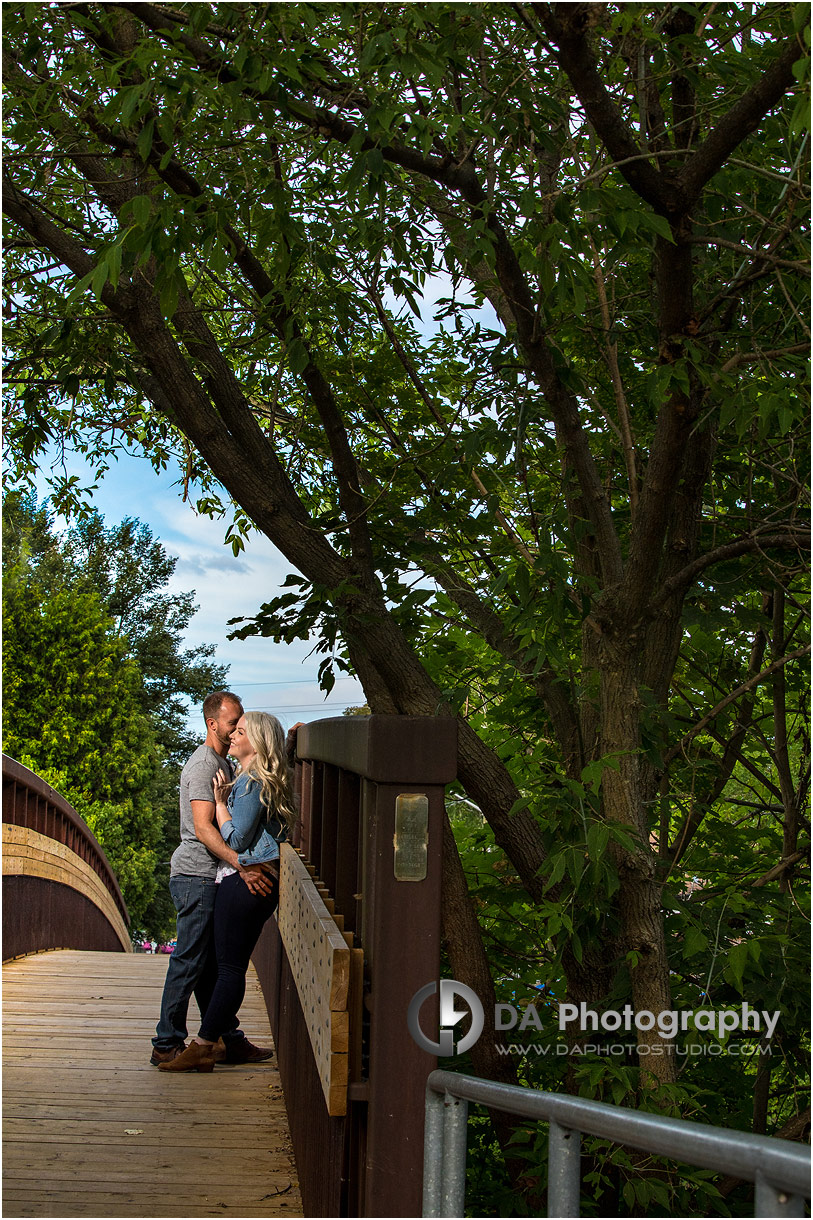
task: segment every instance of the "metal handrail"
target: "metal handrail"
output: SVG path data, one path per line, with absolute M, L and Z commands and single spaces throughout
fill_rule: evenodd
M 805 1198 L 810 1196 L 810 1149 L 776 1137 L 766 1137 L 637 1111 L 566 1095 L 514 1086 L 436 1069 L 427 1078 L 424 1159 L 423 1217 L 460 1217 L 464 1215 L 466 1130 L 469 1101 L 549 1124 L 548 1217 L 578 1217 L 580 1192 L 580 1138 L 582 1133 L 607 1138 L 620 1144 L 756 1182 L 755 1217 L 803 1217 Z

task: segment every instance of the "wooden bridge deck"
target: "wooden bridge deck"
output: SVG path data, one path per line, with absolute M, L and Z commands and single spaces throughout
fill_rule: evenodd
M 95 1217 L 302 1216 L 302 1208 L 276 1063 L 215 1068 L 214 1073 L 166 1075 L 148 1063 L 168 957 L 62 950 L 27 957 L 3 965 L 3 1217 Z M 262 995 L 252 967 L 240 1022 L 253 1042 L 272 1044 Z M 190 1005 L 190 1029 L 194 1029 L 196 1006 Z

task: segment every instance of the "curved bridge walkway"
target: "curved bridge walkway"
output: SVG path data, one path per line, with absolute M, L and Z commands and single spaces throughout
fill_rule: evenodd
M 3 964 L 3 1216 L 94 1217 L 302 1216 L 302 1209 L 276 1061 L 250 1066 L 217 1066 L 211 1074 L 168 1075 L 149 1065 L 150 1040 L 159 1008 L 168 957 L 125 953 L 54 950 Z M 252 966 L 240 1023 L 254 1042 L 272 1044 L 263 997 Z M 195 1004 L 190 1005 L 190 1028 L 194 1028 Z

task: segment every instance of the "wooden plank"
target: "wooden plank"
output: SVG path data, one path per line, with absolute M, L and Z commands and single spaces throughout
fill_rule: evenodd
M 280 932 L 302 1007 L 321 1084 L 330 1116 L 340 1116 L 346 1113 L 346 1089 L 348 1078 L 349 1021 L 347 1007 L 350 979 L 350 950 L 311 877 L 309 869 L 291 845 L 283 844 L 281 850 L 280 904 L 278 914 Z
M 103 1217 L 134 1216 L 143 1196 L 150 1209 L 145 1214 L 149 1216 L 169 1216 L 165 1197 L 156 1185 L 150 1195 L 133 1197 L 125 1192 L 113 1193 L 89 1191 L 84 1195 L 50 1191 L 32 1207 L 15 1191 L 4 1191 L 5 1214 L 16 1217 L 33 1216 L 44 1217 L 85 1216 L 97 1218 Z M 280 1181 L 256 1188 L 252 1195 L 235 1194 L 232 1190 L 212 1193 L 192 1192 L 184 1202 L 183 1216 L 188 1217 L 209 1217 L 217 1215 L 267 1216 L 269 1205 L 273 1207 L 275 1215 L 295 1216 L 301 1214 L 298 1192 L 291 1197 L 293 1184 Z
M 4 1216 L 302 1216 L 302 1208 L 279 1079 L 274 1062 L 217 1067 L 213 1073 L 168 1075 L 149 1065 L 150 1042 L 159 1006 L 168 957 L 57 951 L 4 964 Z M 253 1042 L 271 1043 L 263 998 L 252 967 L 241 1022 Z M 115 1017 L 116 1001 L 132 1015 Z
M 129 1136 L 128 1142 L 136 1150 L 146 1147 L 164 1147 L 180 1140 L 190 1146 L 206 1146 L 215 1141 L 220 1147 L 242 1149 L 245 1145 L 246 1133 L 251 1131 L 256 1122 L 256 1117 L 239 1125 L 233 1122 L 227 1130 L 215 1124 L 195 1122 L 174 1123 L 156 1121 L 154 1110 L 137 1124 L 130 1126 L 128 1121 L 117 1120 L 103 1121 L 100 1115 L 96 1121 L 65 1118 L 58 1124 L 46 1118 L 4 1117 L 3 1140 L 10 1145 L 17 1142 L 29 1143 L 33 1134 L 47 1134 L 52 1145 L 67 1145 L 86 1142 L 89 1138 L 99 1147 L 108 1144 L 126 1131 L 140 1130 L 139 1136 Z

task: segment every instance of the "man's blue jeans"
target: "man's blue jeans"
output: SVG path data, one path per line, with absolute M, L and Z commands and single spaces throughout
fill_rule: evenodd
M 170 958 L 164 987 L 160 1016 L 153 1043 L 158 1050 L 167 1050 L 186 1041 L 188 1003 L 193 993 L 202 1016 L 206 1012 L 217 978 L 217 968 L 213 936 L 213 914 L 217 887 L 214 879 L 187 875 L 177 875 L 170 878 L 170 893 L 177 912 L 177 945 Z M 225 1041 L 243 1036 L 236 1023 L 234 1027 L 223 1035 Z

